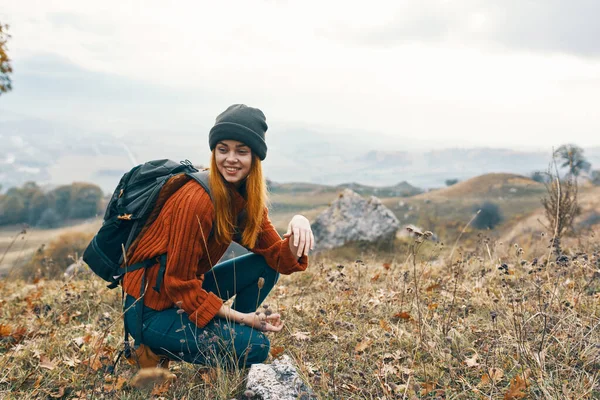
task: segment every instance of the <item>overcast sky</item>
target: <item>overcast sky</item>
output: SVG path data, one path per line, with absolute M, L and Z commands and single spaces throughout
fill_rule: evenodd
M 57 120 L 125 136 L 168 129 L 205 135 L 218 113 L 234 102 L 262 108 L 271 126 L 268 136 L 285 126 L 314 126 L 326 132 L 365 131 L 385 149 L 400 149 L 408 144 L 434 148 L 451 145 L 540 148 L 571 142 L 584 146 L 600 146 L 600 0 L 393 0 L 387 1 L 289 0 L 241 1 L 0 0 L 0 21 L 10 24 L 9 54 L 14 61 L 14 92 L 0 97 L 0 114 Z

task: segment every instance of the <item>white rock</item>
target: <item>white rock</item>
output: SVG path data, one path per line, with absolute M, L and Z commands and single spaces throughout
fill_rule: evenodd
M 284 355 L 280 358 L 275 360 L 270 364 L 255 364 L 251 366 L 247 379 L 246 393 L 254 393 L 252 399 L 271 400 L 290 400 L 303 399 L 308 400 L 317 399 L 314 394 L 301 379 L 291 359 L 288 355 Z
M 393 212 L 383 205 L 377 197 L 372 196 L 366 199 L 349 189 L 345 189 L 331 205 L 331 206 L 320 214 L 312 225 L 317 249 L 329 249 L 342 246 L 349 242 L 361 241 L 374 243 L 393 239 L 400 224 Z

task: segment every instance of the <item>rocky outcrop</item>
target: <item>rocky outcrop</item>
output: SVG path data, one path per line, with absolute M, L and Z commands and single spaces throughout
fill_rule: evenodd
M 291 359 L 288 355 L 284 355 L 280 358 L 275 360 L 270 364 L 258 364 L 252 365 L 248 374 L 246 390 L 244 393 L 245 398 L 259 400 L 297 400 L 295 399 L 309 400 L 316 399 L 316 396 L 300 377 Z
M 342 246 L 349 242 L 366 242 L 375 243 L 393 240 L 400 224 L 393 212 L 383 205 L 379 199 L 373 196 L 366 199 L 349 189 L 345 189 L 331 205 L 328 209 L 321 213 L 312 224 L 312 228 L 315 238 L 317 250 L 328 249 Z

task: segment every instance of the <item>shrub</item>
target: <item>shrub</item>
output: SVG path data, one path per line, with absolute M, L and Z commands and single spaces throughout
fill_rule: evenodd
M 459 180 L 455 178 L 456 179 L 449 179 L 445 180 L 445 182 L 446 186 L 450 186 L 454 185 L 459 182 Z
M 21 273 L 23 278 L 43 277 L 49 279 L 62 277 L 67 267 L 80 257 L 95 233 L 69 232 L 60 236 L 45 246 L 40 247 L 29 263 L 22 268 Z
M 596 185 L 600 186 L 600 170 L 592 170 L 590 176 L 591 182 L 595 185 Z
M 500 209 L 498 205 L 490 202 L 486 202 L 477 208 L 479 212 L 473 223 L 473 226 L 478 229 L 492 229 L 496 226 L 503 221 L 503 216 Z
M 51 229 L 60 226 L 61 219 L 58 213 L 52 208 L 46 208 L 43 212 L 40 218 L 37 222 L 37 226 L 41 228 L 46 228 Z
M 539 183 L 546 183 L 549 181 L 549 177 L 548 173 L 541 171 L 534 171 L 531 175 L 531 179 Z

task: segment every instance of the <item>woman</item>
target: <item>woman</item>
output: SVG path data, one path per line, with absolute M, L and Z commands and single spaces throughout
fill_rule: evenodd
M 125 326 L 127 331 L 134 333 L 136 349 L 134 357 L 141 367 L 152 367 L 172 359 L 201 364 L 243 367 L 264 361 L 268 357 L 269 341 L 264 332 L 279 332 L 284 327 L 279 314 L 255 312 L 277 281 L 280 273 L 287 274 L 307 269 L 309 251 L 315 244 L 308 219 L 300 215 L 293 217 L 282 240 L 268 218 L 266 185 L 261 166 L 267 152 L 265 137 L 267 126 L 264 114 L 258 109 L 241 105 L 232 105 L 219 115 L 209 135 L 209 145 L 212 152 L 209 174 L 209 181 L 212 199 L 199 183 L 182 174 L 172 178 L 164 185 L 152 214 L 128 252 L 127 265 L 167 255 L 162 269 L 158 260 L 151 268 L 126 273 L 123 282 L 125 293 Z M 239 242 L 252 252 L 213 266 L 213 262 L 220 259 L 237 233 Z M 235 299 L 231 307 L 222 304 L 234 295 Z

